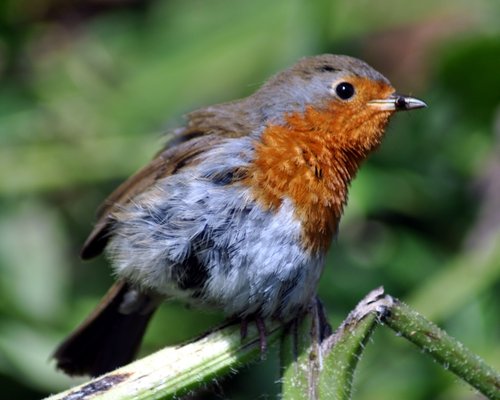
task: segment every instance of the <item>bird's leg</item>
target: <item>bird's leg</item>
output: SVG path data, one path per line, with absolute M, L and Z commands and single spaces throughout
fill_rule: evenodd
M 260 348 L 261 358 L 265 358 L 265 355 L 267 351 L 267 345 L 266 330 L 265 323 L 263 318 L 257 315 L 251 317 L 245 317 L 241 318 L 240 332 L 241 340 L 243 340 L 247 337 L 248 331 L 248 325 L 250 320 L 254 321 L 258 332 Z
M 247 337 L 248 331 L 248 319 L 244 317 L 241 319 L 240 332 L 240 336 L 242 341 Z
M 291 340 L 292 352 L 294 359 L 296 360 L 300 353 L 300 346 L 299 335 L 307 332 L 311 339 L 319 343 L 331 335 L 333 331 L 328 321 L 325 308 L 318 297 L 316 296 L 312 301 L 310 305 L 306 310 L 289 320 L 280 320 L 285 327 L 284 332 L 284 336 L 289 336 Z M 309 317 L 311 325 L 301 328 L 300 327 L 306 317 Z
M 256 315 L 255 320 L 256 326 L 259 334 L 260 350 L 261 354 L 261 358 L 264 358 L 267 350 L 267 346 L 266 329 L 264 320 L 260 317 Z

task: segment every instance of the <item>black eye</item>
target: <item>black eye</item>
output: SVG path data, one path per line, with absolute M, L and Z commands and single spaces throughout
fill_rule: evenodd
M 347 82 L 344 82 L 340 83 L 336 86 L 335 91 L 338 97 L 344 100 L 346 100 L 350 98 L 354 95 L 355 91 L 353 85 Z

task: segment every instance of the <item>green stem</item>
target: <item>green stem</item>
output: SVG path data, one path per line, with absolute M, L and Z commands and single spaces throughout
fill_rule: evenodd
M 354 373 L 366 344 L 376 326 L 376 317 L 373 315 L 368 315 L 357 324 L 353 330 L 349 330 L 336 344 L 324 359 L 324 367 L 321 375 L 319 384 L 320 386 L 321 400 L 351 400 L 352 384 Z
M 292 325 L 286 332 L 281 344 L 282 382 L 282 398 L 297 400 L 349 400 L 351 395 L 353 375 L 366 343 L 377 325 L 377 309 L 384 309 L 392 304 L 392 298 L 385 296 L 382 288 L 378 288 L 367 295 L 348 316 L 336 332 L 325 337 L 328 327 L 321 305 L 317 303 L 311 307 L 310 311 L 298 325 Z
M 500 400 L 500 375 L 460 343 L 406 305 L 388 295 L 380 288 L 368 294 L 348 316 L 336 332 L 325 338 L 328 326 L 319 302 L 314 304 L 300 324 L 287 329 L 281 343 L 282 375 L 282 399 L 350 400 L 354 372 L 366 343 L 379 320 L 429 354 L 441 364 L 491 399 Z M 196 341 L 183 346 L 167 348 L 87 383 L 50 397 L 46 400 L 91 400 L 129 399 L 144 400 L 177 398 L 234 370 L 243 364 L 260 358 L 259 336 L 256 328 L 250 325 L 247 339 L 242 341 L 238 326 L 232 325 L 213 332 Z M 268 324 L 268 344 L 273 345 L 284 334 L 280 323 Z
M 351 397 L 353 376 L 366 344 L 377 325 L 376 313 L 378 309 L 385 309 L 391 305 L 392 299 L 384 294 L 383 288 L 377 288 L 368 294 L 347 317 L 334 334 L 330 336 L 322 343 L 323 365 L 319 381 L 319 392 L 321 400 L 349 400 Z
M 381 320 L 396 332 L 410 341 L 426 352 L 445 368 L 453 372 L 490 399 L 500 400 L 500 374 L 487 364 L 479 357 L 471 352 L 462 344 L 402 302 L 394 299 L 394 304 L 381 313 Z
M 253 326 L 249 326 L 247 338 L 242 341 L 239 326 L 232 325 L 216 331 L 196 341 L 180 347 L 169 347 L 119 369 L 97 378 L 87 383 L 50 397 L 45 400 L 106 400 L 117 399 L 124 400 L 129 399 L 140 400 L 169 399 L 176 398 L 197 388 L 208 384 L 215 379 L 233 371 L 242 365 L 259 359 L 260 355 L 259 335 Z M 267 340 L 269 346 L 277 342 L 282 330 L 278 323 L 268 324 L 268 333 Z
M 280 358 L 282 373 L 282 387 L 281 394 L 283 399 L 303 400 L 312 399 L 317 399 L 317 384 L 321 366 L 321 350 L 320 345 L 323 329 L 330 329 L 328 325 L 323 323 L 323 319 L 320 315 L 322 308 L 320 304 L 316 302 L 311 307 L 308 313 L 299 321 L 295 321 L 289 324 L 282 337 L 280 349 Z

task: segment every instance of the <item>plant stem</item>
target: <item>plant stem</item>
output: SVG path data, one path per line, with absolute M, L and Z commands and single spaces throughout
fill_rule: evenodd
M 377 319 L 376 314 L 379 309 L 386 309 L 392 305 L 392 298 L 384 294 L 384 289 L 380 287 L 370 292 L 350 313 L 337 330 L 322 343 L 323 365 L 319 381 L 320 400 L 349 400 L 351 397 L 353 376 L 366 344 L 377 325 Z
M 329 334 L 331 329 L 323 315 L 319 315 L 324 311 L 321 305 L 317 299 L 311 306 L 309 312 L 300 321 L 296 320 L 289 324 L 282 337 L 280 349 L 280 358 L 282 373 L 282 387 L 281 394 L 283 399 L 304 400 L 319 398 L 317 392 L 319 375 L 321 368 L 321 341 L 325 333 Z
M 77 387 L 50 397 L 45 400 L 85 400 L 90 397 L 94 400 L 128 399 L 141 400 L 166 399 L 176 398 L 197 388 L 210 384 L 213 380 L 221 377 L 233 371 L 241 365 L 260 358 L 260 349 L 259 336 L 254 326 L 249 326 L 247 338 L 242 341 L 239 326 L 231 325 L 215 331 L 200 339 L 180 347 L 168 347 L 153 354 Z M 270 346 L 277 341 L 282 332 L 281 325 L 277 323 L 268 324 L 268 332 L 267 341 Z
M 282 382 L 282 398 L 292 400 L 350 400 L 354 372 L 360 359 L 366 343 L 377 325 L 377 311 L 392 306 L 392 297 L 384 295 L 383 288 L 378 288 L 368 294 L 347 317 L 337 330 L 331 335 L 321 303 L 317 302 L 311 307 L 309 312 L 303 320 L 298 324 L 293 325 L 286 331 L 281 344 Z
M 405 304 L 385 294 L 382 288 L 378 288 L 367 295 L 347 317 L 335 333 L 331 334 L 319 301 L 314 303 L 302 321 L 288 327 L 283 335 L 282 323 L 276 322 L 267 324 L 267 343 L 272 346 L 281 336 L 282 384 L 282 398 L 288 400 L 349 400 L 351 395 L 353 375 L 366 343 L 378 322 L 385 324 L 429 354 L 445 368 L 451 371 L 491 399 L 500 400 L 500 375 L 457 341 Z M 231 372 L 243 364 L 256 360 L 261 356 L 259 334 L 253 325 L 249 327 L 247 338 L 242 341 L 238 325 L 230 325 L 212 332 L 194 342 L 181 346 L 167 348 L 89 382 L 48 398 L 46 400 L 94 400 L 127 399 L 144 400 L 177 398 L 197 388 L 202 387 Z
M 426 352 L 446 369 L 451 371 L 475 388 L 490 399 L 500 400 L 500 374 L 487 364 L 478 356 L 474 354 L 462 344 L 405 304 L 394 298 L 394 304 L 389 308 L 380 312 L 380 319 L 398 334 L 404 337 Z

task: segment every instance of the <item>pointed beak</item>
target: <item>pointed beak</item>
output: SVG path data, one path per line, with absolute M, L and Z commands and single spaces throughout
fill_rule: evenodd
M 389 97 L 385 99 L 378 99 L 372 100 L 367 103 L 369 106 L 374 107 L 381 111 L 405 111 L 427 107 L 426 103 L 419 99 L 407 96 L 396 94 L 394 94 Z

